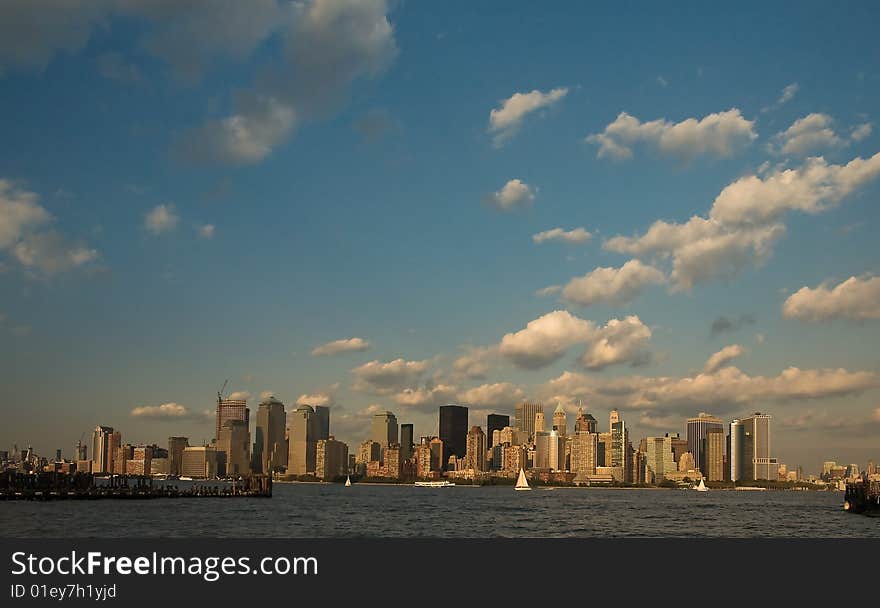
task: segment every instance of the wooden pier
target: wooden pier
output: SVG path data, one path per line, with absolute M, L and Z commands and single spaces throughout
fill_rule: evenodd
M 194 480 L 181 486 L 174 479 L 156 480 L 148 476 L 118 475 L 99 477 L 86 473 L 67 474 L 63 473 L 46 473 L 28 474 L 12 471 L 0 473 L 0 500 L 49 500 L 70 499 L 85 500 L 108 499 L 204 498 L 233 498 L 237 497 L 268 498 L 272 496 L 272 479 L 268 476 L 252 476 L 234 480 Z

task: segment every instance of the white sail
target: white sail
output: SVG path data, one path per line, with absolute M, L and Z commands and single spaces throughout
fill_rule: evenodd
M 703 479 L 701 477 L 700 482 L 697 486 L 694 486 L 694 489 L 698 491 L 702 491 L 703 492 L 708 491 L 708 489 L 705 484 Z
M 349 477 L 348 475 L 345 483 L 345 487 L 349 487 L 352 485 Z
M 514 490 L 532 490 L 528 483 L 524 470 L 521 468 L 517 482 Z

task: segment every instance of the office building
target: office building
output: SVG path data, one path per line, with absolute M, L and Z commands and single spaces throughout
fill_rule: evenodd
M 653 474 L 655 484 L 662 481 L 668 473 L 676 471 L 677 467 L 672 446 L 672 439 L 668 435 L 663 437 L 647 437 L 646 442 L 645 456 L 647 469 Z
M 545 417 L 543 411 L 538 411 L 535 416 L 534 431 L 535 435 L 546 432 L 545 425 Z
M 771 416 L 757 412 L 751 416 L 739 419 L 743 428 L 741 454 L 732 453 L 731 458 L 738 458 L 742 467 L 741 479 L 750 480 L 772 480 L 776 478 L 778 464 L 777 459 L 771 456 Z
M 704 475 L 708 481 L 724 481 L 724 469 L 725 434 L 723 427 L 713 427 L 708 429 L 704 440 L 703 451 L 705 458 L 704 466 L 705 470 Z
M 74 453 L 75 451 L 74 461 L 84 461 L 88 459 L 88 447 L 80 441 L 78 441 L 75 447 Z
M 286 466 L 289 448 L 285 439 L 286 415 L 284 404 L 272 395 L 262 401 L 258 407 L 253 448 L 252 463 L 252 471 L 257 474 L 268 474 L 280 470 Z
M 112 458 L 110 454 L 110 437 L 113 433 L 113 428 L 108 426 L 97 426 L 93 433 L 93 440 L 92 447 L 93 461 L 92 472 L 97 473 L 108 473 L 112 472 L 111 466 Z
M 689 471 L 696 470 L 695 463 L 693 456 L 690 452 L 684 452 L 678 462 L 678 471 L 685 472 Z
M 371 428 L 371 439 L 380 444 L 383 450 L 390 445 L 399 443 L 398 432 L 398 423 L 395 415 L 389 411 L 374 414 L 372 419 Z
M 134 459 L 134 447 L 130 444 L 126 444 L 117 448 L 114 458 L 113 473 L 121 475 L 128 473 L 128 462 Z
M 414 425 L 410 423 L 400 425 L 401 460 L 406 461 L 413 459 L 414 439 Z
M 108 464 L 107 471 L 114 471 L 115 467 L 114 463 L 117 450 L 122 444 L 121 432 L 115 431 L 109 435 L 107 444 L 108 456 Z
M 210 446 L 193 446 L 184 448 L 181 467 L 181 475 L 195 479 L 213 479 L 217 474 L 217 459 L 215 447 Z
M 381 461 L 381 444 L 369 439 L 360 444 L 358 452 L 357 463 L 365 463 L 373 461 Z
M 152 446 L 135 446 L 132 452 L 132 458 L 125 463 L 125 470 L 126 474 L 140 476 L 151 475 Z
M 706 458 L 703 448 L 707 432 L 711 428 L 719 428 L 723 430 L 724 425 L 722 420 L 702 411 L 698 416 L 687 420 L 687 450 L 693 454 L 697 471 L 700 470 L 706 477 L 708 468 L 705 465 Z
M 494 431 L 500 431 L 510 425 L 510 417 L 505 415 L 497 414 L 489 414 L 487 417 L 487 427 L 486 434 L 487 442 L 490 447 L 495 446 L 494 437 Z
M 319 439 L 316 444 L 316 475 L 319 479 L 326 480 L 333 480 L 347 474 L 348 454 L 348 445 L 331 437 L 327 439 Z
M 576 474 L 575 481 L 586 481 L 588 476 L 596 474 L 597 461 L 598 455 L 598 434 L 589 432 L 576 432 L 571 443 L 570 470 Z
M 454 404 L 439 407 L 439 438 L 443 441 L 444 460 L 444 469 L 448 467 L 448 457 L 464 458 L 466 454 L 466 444 L 468 429 L 468 407 Z
M 168 471 L 169 475 L 177 476 L 181 475 L 183 453 L 185 448 L 189 446 L 187 437 L 177 436 L 173 436 L 168 438 L 168 456 L 169 460 Z
M 745 429 L 739 419 L 734 419 L 729 426 L 729 434 L 727 440 L 729 479 L 735 482 L 743 479 L 743 446 Z
M 246 476 L 250 474 L 250 437 L 248 428 L 244 421 L 231 419 L 224 422 L 216 443 L 217 458 L 222 460 L 219 473 L 228 477 Z
M 317 440 L 324 439 L 328 439 L 330 436 L 330 408 L 327 406 L 315 405 L 313 408 L 315 413 L 316 423 Z
M 527 451 L 525 447 L 521 445 L 504 445 L 502 448 L 502 458 L 501 469 L 506 472 L 516 474 L 519 470 L 528 468 Z
M 557 431 L 561 437 L 565 437 L 567 433 L 567 419 L 565 410 L 561 403 L 557 403 L 556 409 L 553 414 L 553 422 L 552 429 Z
M 400 479 L 402 471 L 401 449 L 399 443 L 393 443 L 383 449 L 384 459 L 381 468 L 380 476 L 395 479 Z
M 575 421 L 575 433 L 582 432 L 595 434 L 598 432 L 596 419 L 589 413 L 584 413 L 582 408 L 578 408 L 578 415 Z
M 244 422 L 245 426 L 249 428 L 249 411 L 246 400 L 232 399 L 218 399 L 216 410 L 215 433 L 215 438 L 219 438 L 220 431 L 226 421 L 233 420 L 238 420 Z
M 689 451 L 688 446 L 687 439 L 681 438 L 680 434 L 676 432 L 676 433 L 667 434 L 671 440 L 671 444 L 675 462 L 679 462 L 683 454 Z
M 473 426 L 467 434 L 466 443 L 465 468 L 481 472 L 487 470 L 486 461 L 486 437 L 482 430 L 479 426 Z
M 316 452 L 319 430 L 319 424 L 313 408 L 308 405 L 301 405 L 290 414 L 288 422 L 288 454 L 287 475 L 304 475 L 315 472 L 316 460 Z
M 611 445 L 611 456 L 610 463 L 606 463 L 606 466 L 628 468 L 629 464 L 627 449 L 629 442 L 629 435 L 624 421 L 620 418 L 617 410 L 612 410 L 610 417 Z
M 515 412 L 515 427 L 525 435 L 525 442 L 531 441 L 535 432 L 534 426 L 536 415 L 539 411 L 543 413 L 543 404 L 525 401 L 516 405 Z

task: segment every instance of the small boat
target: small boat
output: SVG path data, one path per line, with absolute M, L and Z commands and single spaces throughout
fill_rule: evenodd
M 699 484 L 694 486 L 693 485 L 693 489 L 697 491 L 704 492 L 709 491 L 709 489 L 705 484 L 703 479 L 701 477 Z
M 351 484 L 350 476 L 347 476 L 345 483 L 345 487 L 349 487 L 353 484 Z
M 186 476 L 183 476 L 179 477 L 179 480 L 184 481 L 192 481 L 193 479 L 192 477 Z
M 443 480 L 444 481 L 416 481 L 413 485 L 420 487 L 451 487 L 455 486 L 455 483 Z
M 517 482 L 514 489 L 517 491 L 521 491 L 532 490 L 528 483 L 524 470 L 521 468 Z

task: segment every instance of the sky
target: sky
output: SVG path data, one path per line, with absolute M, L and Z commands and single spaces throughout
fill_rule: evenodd
M 75 442 L 99 424 L 116 427 L 126 442 L 164 444 L 169 435 L 187 435 L 195 445 L 212 438 L 215 394 L 228 378 L 227 392 L 248 397 L 253 418 L 262 395 L 273 394 L 287 404 L 331 405 L 331 433 L 353 446 L 368 436 L 371 414 L 390 409 L 419 436 L 437 434 L 437 406 L 452 402 L 468 404 L 472 423 L 485 427 L 488 412 L 509 413 L 522 398 L 565 407 L 571 424 L 580 405 L 606 427 L 610 409 L 619 409 L 635 444 L 643 436 L 685 431 L 685 418 L 707 411 L 728 421 L 758 410 L 773 415 L 773 457 L 816 473 L 824 460 L 861 464 L 880 459 L 880 249 L 875 242 L 880 210 L 880 48 L 877 3 L 850 2 L 843 11 L 810 1 L 791 6 L 740 2 L 735 8 L 685 2 L 675 11 L 649 3 L 436 3 L 330 0 L 179 3 L 141 0 L 13 0 L 0 3 L 0 373 L 3 419 L 0 447 L 32 445 L 38 453 L 71 455 Z

